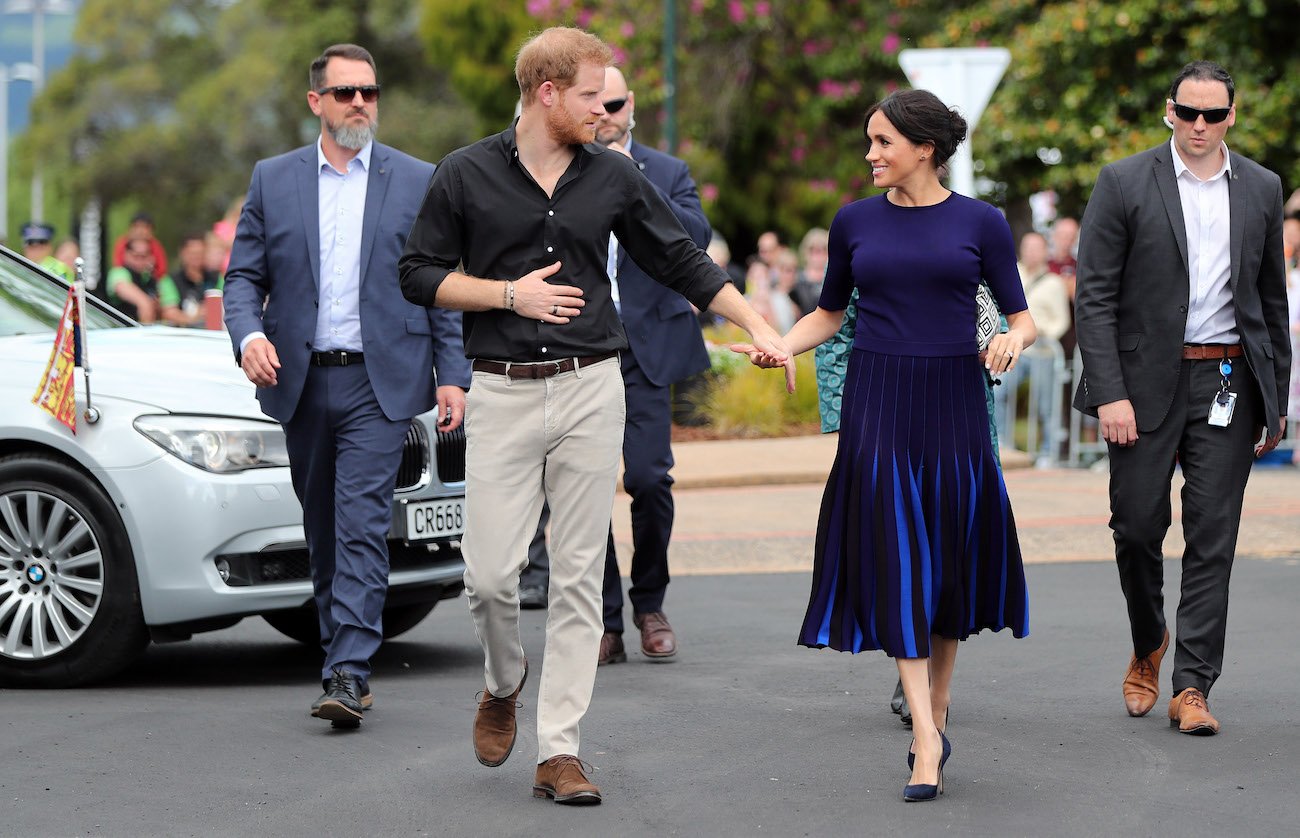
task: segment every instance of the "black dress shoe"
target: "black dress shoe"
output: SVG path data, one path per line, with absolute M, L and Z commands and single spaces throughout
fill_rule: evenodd
M 343 727 L 354 728 L 359 727 L 365 707 L 362 702 L 362 690 L 358 677 L 339 667 L 334 667 L 325 693 L 312 714 L 316 717 L 330 720 L 335 727 Z
M 311 704 L 311 717 L 319 717 L 318 712 L 321 705 L 328 697 L 328 693 L 330 680 L 326 679 L 322 681 L 322 687 L 325 691 Z M 360 696 L 360 701 L 363 711 L 367 711 L 373 708 L 373 695 L 368 685 L 362 688 L 366 691 Z
M 519 598 L 520 608 L 528 610 L 535 610 L 548 608 L 548 592 L 545 586 L 540 585 L 526 584 L 519 587 Z

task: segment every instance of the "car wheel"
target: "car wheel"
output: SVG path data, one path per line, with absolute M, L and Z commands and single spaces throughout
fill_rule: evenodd
M 284 635 L 299 642 L 310 645 L 320 645 L 320 630 L 315 606 L 310 604 L 290 611 L 278 611 L 262 614 L 263 619 L 272 627 Z
M 392 639 L 412 629 L 428 616 L 438 603 L 434 601 L 412 603 L 407 605 L 386 607 L 383 614 L 383 625 L 385 639 Z
M 303 607 L 289 611 L 270 612 L 262 615 L 268 624 L 289 638 L 310 645 L 320 645 L 320 630 L 314 603 Z M 385 607 L 382 616 L 385 640 L 394 638 L 412 629 L 428 615 L 437 604 L 436 600 L 405 605 Z
M 0 458 L 0 685 L 45 688 L 79 685 L 109 676 L 126 666 L 149 641 L 143 620 L 133 554 L 125 530 L 110 499 L 89 478 L 65 462 L 49 456 L 26 454 Z

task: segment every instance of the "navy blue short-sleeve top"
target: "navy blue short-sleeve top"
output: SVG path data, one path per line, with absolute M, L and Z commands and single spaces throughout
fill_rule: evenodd
M 1028 308 L 1016 265 L 1015 247 L 1009 225 L 999 210 L 986 203 L 954 193 L 938 204 L 918 207 L 896 206 L 883 194 L 851 203 L 839 210 L 830 228 L 828 265 L 819 305 L 831 311 L 846 309 L 853 287 L 859 288 L 858 319 L 853 346 L 881 353 L 934 357 L 976 354 L 976 290 L 981 279 L 986 280 L 1003 314 L 1014 314 Z

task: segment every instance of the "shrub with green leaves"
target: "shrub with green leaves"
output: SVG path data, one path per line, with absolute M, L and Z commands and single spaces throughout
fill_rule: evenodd
M 782 436 L 806 431 L 819 420 L 816 379 L 812 353 L 806 353 L 796 358 L 796 392 L 787 395 L 783 370 L 761 369 L 750 364 L 745 356 L 733 352 L 728 348 L 731 343 L 748 342 L 748 337 L 740 330 L 729 327 L 707 329 L 705 333 L 712 361 L 712 379 L 701 397 L 705 416 L 716 431 L 727 436 L 746 437 Z

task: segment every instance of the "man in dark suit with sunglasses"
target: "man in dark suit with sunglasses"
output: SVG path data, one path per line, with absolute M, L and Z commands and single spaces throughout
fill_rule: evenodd
M 1074 406 L 1097 417 L 1109 447 L 1111 520 L 1121 585 L 1126 598 L 1134 651 L 1122 687 L 1129 715 L 1144 716 L 1158 701 L 1160 664 L 1171 641 L 1164 617 L 1162 543 L 1171 520 L 1170 487 L 1176 464 L 1183 471 L 1182 516 L 1185 540 L 1169 716 L 1170 724 L 1188 735 L 1213 735 L 1220 728 L 1206 700 L 1223 664 L 1229 584 L 1245 488 L 1254 458 L 1275 448 L 1284 432 L 1290 362 L 1282 235 L 1282 189 L 1278 175 L 1229 150 L 1224 139 L 1236 116 L 1234 83 L 1227 71 L 1210 61 L 1197 61 L 1185 66 L 1173 80 L 1164 113 L 1172 141 L 1102 168 L 1082 222 L 1077 275 L 1077 335 L 1084 369 Z
M 383 638 L 381 616 L 387 593 L 389 562 L 386 537 L 391 526 L 394 485 L 411 418 L 437 406 L 444 433 L 461 425 L 470 375 L 459 313 L 407 303 L 398 284 L 397 262 L 435 167 L 374 141 L 380 89 L 371 55 L 358 45 L 332 45 L 310 65 L 308 104 L 322 124 L 318 142 L 257 164 L 237 229 L 224 289 L 225 319 L 239 364 L 256 387 L 262 409 L 284 427 L 293 484 L 301 504 L 325 659 L 321 677 L 326 692 L 312 704 L 311 714 L 340 726 L 356 726 L 371 703 L 370 660 Z

